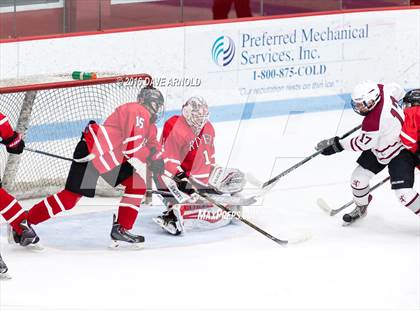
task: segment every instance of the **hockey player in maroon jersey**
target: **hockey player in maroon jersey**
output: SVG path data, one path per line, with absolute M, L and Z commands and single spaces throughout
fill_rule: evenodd
M 12 196 L 4 189 L 2 188 L 1 179 L 0 180 L 0 213 L 13 229 L 15 232 L 16 240 L 20 245 L 25 246 L 37 243 L 39 239 L 32 227 L 27 222 L 27 214 L 16 199 Z M 16 154 L 20 154 L 23 152 L 25 145 L 21 134 L 13 130 L 7 117 L 0 112 L 0 136 L 2 140 L 0 142 L 6 146 L 7 153 Z
M 230 196 L 241 191 L 245 182 L 243 173 L 236 169 L 225 169 L 216 165 L 214 144 L 215 134 L 214 128 L 208 119 L 209 113 L 207 104 L 202 97 L 190 97 L 182 107 L 182 115 L 175 115 L 165 122 L 161 138 L 161 143 L 164 150 L 162 156 L 165 163 L 165 170 L 163 175 L 155 178 L 158 187 L 170 189 L 171 194 L 163 195 L 164 202 L 168 209 L 162 216 L 154 219 L 156 223 L 171 234 L 178 235 L 184 231 L 184 223 L 186 228 L 216 228 L 227 224 L 232 220 L 227 216 L 223 216 L 218 209 L 202 199 L 194 195 L 192 189 L 186 181 L 179 181 L 175 183 L 172 179 L 175 175 L 178 179 L 187 178 L 201 191 L 205 191 L 209 194 L 213 194 L 215 199 L 223 197 L 221 202 L 229 204 Z
M 138 97 L 138 102 L 127 103 L 120 106 L 111 114 L 107 118 L 101 126 L 92 120 L 83 132 L 81 140 L 76 147 L 74 154 L 74 159 L 85 159 L 90 161 L 72 163 L 64 190 L 47 198 L 35 205 L 29 210 L 28 221 L 32 224 L 38 224 L 51 218 L 63 211 L 72 209 L 82 196 L 89 197 L 94 197 L 97 180 L 101 176 L 112 186 L 122 185 L 126 188 L 119 204 L 118 218 L 114 217 L 111 233 L 111 237 L 114 246 L 118 246 L 120 241 L 139 244 L 144 243 L 144 237 L 130 233 L 146 191 L 146 185 L 144 179 L 137 173 L 129 162 L 130 159 L 137 159 L 144 163 L 149 162 L 150 169 L 160 172 L 163 168 L 163 160 L 157 158 L 156 154 L 160 153 L 160 146 L 156 138 L 157 130 L 155 123 L 163 114 L 164 106 L 164 99 L 160 91 L 150 86 L 142 89 Z
M 378 84 L 374 82 L 366 81 L 356 86 L 351 96 L 353 110 L 364 117 L 360 134 L 356 137 L 341 140 L 337 137 L 321 141 L 315 149 L 322 150 L 322 155 L 329 155 L 346 150 L 363 152 L 357 160 L 358 165 L 353 172 L 351 179 L 351 186 L 356 207 L 353 211 L 343 216 L 344 223 L 351 223 L 366 215 L 367 209 L 372 197 L 370 193 L 369 183 L 372 177 L 388 166 L 391 182 L 391 187 L 401 204 L 418 214 L 420 207 L 419 194 L 413 189 L 414 181 L 414 158 L 401 142 L 400 133 L 404 120 L 404 113 L 398 103 L 403 97 L 405 93 L 398 84 Z

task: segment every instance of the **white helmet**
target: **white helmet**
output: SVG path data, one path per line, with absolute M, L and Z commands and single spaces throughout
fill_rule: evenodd
M 198 135 L 208 120 L 209 116 L 208 106 L 206 102 L 203 98 L 198 96 L 190 97 L 182 107 L 182 114 L 188 124 L 192 129 L 195 135 Z
M 351 104 L 355 112 L 359 114 L 364 116 L 368 114 L 376 105 L 380 100 L 380 91 L 378 86 L 376 82 L 370 81 L 364 81 L 356 86 L 353 91 L 351 95 Z

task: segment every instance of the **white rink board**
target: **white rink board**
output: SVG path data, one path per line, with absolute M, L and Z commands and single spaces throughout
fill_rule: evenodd
M 352 13 L 215 24 L 183 27 L 37 40 L 0 44 L 0 79 L 13 79 L 39 75 L 58 75 L 76 70 L 133 73 L 147 72 L 157 79 L 166 78 L 166 84 L 173 78 L 198 78 L 201 82 L 200 87 L 162 87 L 165 91 L 169 110 L 178 108 L 186 97 L 199 93 L 208 99 L 210 106 L 281 100 L 292 98 L 303 98 L 347 94 L 359 80 L 370 79 L 382 82 L 395 81 L 407 88 L 417 87 L 420 83 L 420 9 Z M 231 37 L 236 53 L 228 66 L 218 66 L 212 58 L 212 46 L 218 37 Z M 325 40 L 320 39 L 328 31 L 354 30 L 357 38 L 333 40 L 329 37 Z M 282 77 L 263 78 L 270 71 L 279 73 L 291 67 L 294 73 L 286 78 Z M 270 36 L 281 38 L 290 35 L 289 39 L 270 45 L 262 38 Z M 277 62 L 261 61 L 262 57 L 271 58 L 279 54 L 287 54 L 287 58 Z M 259 56 L 259 64 L 246 63 L 245 55 Z M 301 59 L 301 50 L 308 50 L 312 57 Z M 316 71 L 305 74 L 306 66 L 314 67 Z M 252 47 L 250 37 L 255 37 Z

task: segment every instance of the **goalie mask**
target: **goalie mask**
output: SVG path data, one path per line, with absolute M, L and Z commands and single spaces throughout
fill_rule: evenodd
M 151 122 L 154 123 L 158 122 L 162 117 L 164 113 L 164 98 L 161 92 L 157 89 L 152 86 L 148 86 L 141 89 L 137 99 L 139 103 L 146 107 L 151 114 L 150 119 Z
M 404 109 L 407 108 L 414 106 L 420 106 L 420 88 L 418 89 L 414 89 L 407 92 L 403 99 L 403 107 Z
M 208 120 L 209 116 L 208 106 L 205 100 L 201 97 L 191 97 L 182 107 L 182 114 L 188 124 L 192 129 L 195 135 L 198 135 Z
M 381 99 L 380 95 L 380 91 L 378 85 L 374 82 L 370 81 L 366 81 L 357 85 L 354 89 L 351 95 L 351 104 L 354 111 L 362 116 L 366 116 L 376 105 Z

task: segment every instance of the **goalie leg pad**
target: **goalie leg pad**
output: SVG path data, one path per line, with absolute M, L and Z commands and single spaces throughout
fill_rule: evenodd
M 233 218 L 230 214 L 225 212 L 221 209 L 215 206 L 208 204 L 184 204 L 180 209 L 183 218 L 184 224 L 185 229 L 190 230 L 205 230 L 216 229 L 227 225 L 231 223 Z
M 92 162 L 73 162 L 71 165 L 65 187 L 66 190 L 79 194 L 83 196 L 91 198 L 95 196 L 96 186 L 97 182 L 99 178 L 99 173 L 94 166 Z M 76 158 L 83 158 L 89 155 L 88 147 L 85 141 L 81 140 L 77 145 L 73 157 Z

